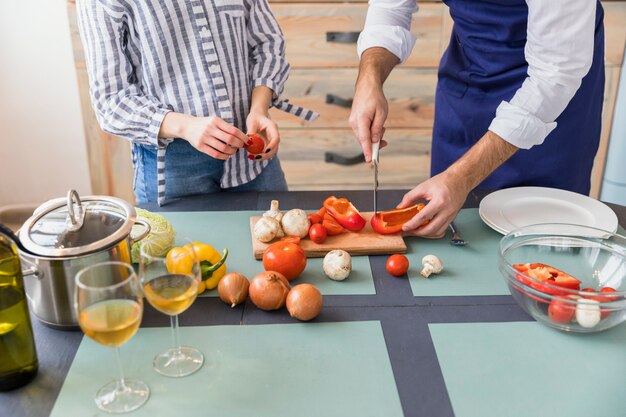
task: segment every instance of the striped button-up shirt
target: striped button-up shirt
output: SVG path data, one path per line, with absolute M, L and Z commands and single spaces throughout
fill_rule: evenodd
M 249 110 L 252 88 L 265 85 L 274 91 L 275 106 L 310 120 L 317 115 L 277 100 L 288 76 L 289 66 L 284 57 L 285 47 L 284 39 L 266 0 L 77 0 L 78 20 L 90 82 L 90 95 L 97 119 L 103 130 L 136 143 L 157 147 L 158 190 L 159 205 L 165 201 L 165 178 L 164 171 L 166 146 L 172 139 L 159 138 L 160 125 L 166 113 L 172 111 L 197 116 L 217 116 L 245 131 L 245 121 Z M 227 188 L 246 183 L 255 178 L 269 162 L 250 161 L 241 150 L 226 161 L 220 186 Z

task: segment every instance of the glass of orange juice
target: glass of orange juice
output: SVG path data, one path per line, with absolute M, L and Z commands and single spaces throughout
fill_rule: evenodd
M 196 348 L 180 345 L 179 334 L 178 315 L 188 309 L 196 299 L 201 279 L 201 270 L 197 255 L 190 240 L 185 239 L 186 245 L 171 249 L 164 257 L 151 255 L 149 239 L 141 244 L 140 250 L 139 277 L 146 300 L 157 310 L 170 316 L 173 340 L 173 347 L 157 354 L 153 360 L 153 367 L 158 373 L 170 377 L 182 377 L 192 374 L 202 367 L 204 360 L 203 354 Z
M 77 312 L 79 326 L 85 334 L 98 343 L 115 349 L 120 375 L 119 379 L 110 382 L 98 390 L 95 397 L 96 404 L 101 410 L 112 413 L 120 413 L 132 411 L 142 406 L 147 400 L 150 394 L 150 389 L 144 382 L 125 378 L 120 359 L 119 347 L 132 338 L 137 331 L 141 322 L 143 311 L 143 298 L 137 276 L 132 266 L 126 263 L 110 261 L 91 265 L 79 271 L 75 279 L 75 307 Z

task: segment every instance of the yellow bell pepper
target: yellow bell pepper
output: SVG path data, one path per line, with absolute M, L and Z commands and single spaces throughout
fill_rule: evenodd
M 210 245 L 198 242 L 193 242 L 193 248 L 190 243 L 182 247 L 175 247 L 167 253 L 166 263 L 168 270 L 172 273 L 188 273 L 192 270 L 193 264 L 193 256 L 191 249 L 195 251 L 200 267 L 203 282 L 208 290 L 216 288 L 219 282 L 226 272 L 226 266 L 225 262 L 228 255 L 228 249 L 224 249 L 223 254 L 221 254 Z

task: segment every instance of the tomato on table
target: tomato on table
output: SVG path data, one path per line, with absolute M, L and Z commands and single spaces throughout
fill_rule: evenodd
M 404 276 L 407 272 L 409 268 L 409 261 L 407 257 L 403 255 L 399 254 L 392 254 L 388 259 L 386 263 L 386 269 L 388 273 L 394 276 L 399 277 Z
M 307 260 L 305 252 L 299 245 L 288 240 L 282 240 L 274 243 L 268 246 L 263 255 L 263 265 L 265 270 L 278 272 L 286 277 L 290 281 L 298 277 L 304 270 L 306 266 Z

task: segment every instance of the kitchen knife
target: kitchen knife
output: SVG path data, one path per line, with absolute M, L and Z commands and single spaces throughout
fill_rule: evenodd
M 377 212 L 377 201 L 378 179 L 378 174 L 379 154 L 379 150 L 380 142 L 372 142 L 372 161 L 374 168 L 374 214 L 378 213 Z

